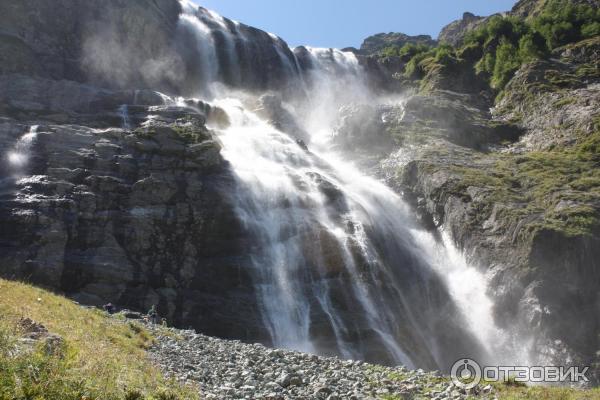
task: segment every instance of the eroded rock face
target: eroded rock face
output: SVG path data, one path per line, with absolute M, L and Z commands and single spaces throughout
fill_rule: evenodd
M 600 47 L 600 40 L 592 46 L 585 46 L 586 50 L 581 50 L 576 46 L 564 50 L 564 57 L 569 60 L 584 61 L 573 64 L 557 61 L 538 61 L 523 66 L 507 86 L 506 95 L 498 104 L 494 113 L 505 120 L 519 119 L 528 132 L 518 147 L 530 150 L 542 150 L 573 145 L 578 139 L 576 131 L 588 136 L 594 132 L 596 113 L 600 106 L 600 76 L 581 78 L 577 76 L 577 69 L 589 65 L 590 56 L 584 54 L 598 54 Z
M 188 15 L 194 18 L 190 25 L 181 20 L 182 8 L 178 0 L 110 0 L 103 2 L 79 0 L 59 0 L 51 3 L 39 0 L 0 3 L 0 74 L 16 73 L 56 80 L 83 82 L 106 88 L 148 88 L 174 94 L 195 95 L 200 91 L 208 91 L 206 83 L 216 81 L 232 86 L 249 90 L 277 89 L 295 91 L 300 87 L 300 72 L 291 50 L 283 40 L 262 30 L 215 15 L 201 7 Z M 208 71 L 207 63 L 218 65 L 218 71 Z M 203 26 L 208 32 L 198 32 L 198 25 Z
M 473 106 L 474 97 L 468 94 L 445 91 L 433 95 L 409 95 L 397 104 L 390 105 L 356 104 L 344 106 L 339 110 L 334 143 L 346 151 L 367 156 L 376 156 L 383 159 L 399 147 L 424 145 L 433 140 L 441 140 L 470 149 L 484 150 L 503 141 L 515 142 L 523 132 L 522 128 L 507 122 L 491 123 L 489 111 Z
M 222 337 L 260 337 L 254 293 L 245 271 L 241 268 L 243 232 L 226 195 L 234 184 L 229 168 L 220 155 L 220 146 L 203 124 L 206 116 L 191 108 L 139 105 L 130 107 L 131 129 L 118 128 L 121 122 L 114 114 L 107 118 L 100 108 L 97 115 L 76 114 L 72 108 L 66 118 L 103 126 L 99 129 L 81 125 L 67 125 L 44 121 L 42 115 L 32 122 L 3 117 L 0 124 L 1 183 L 0 216 L 3 222 L 0 231 L 0 259 L 2 276 L 26 280 L 61 291 L 85 304 L 100 305 L 110 301 L 120 306 L 143 310 L 158 303 L 161 314 L 180 326 L 192 326 Z M 17 145 L 34 123 L 39 125 L 27 148 Z M 99 92 L 112 102 L 120 100 L 122 93 Z M 15 115 L 22 118 L 27 112 L 23 110 Z M 134 122 L 140 120 L 146 121 L 140 126 Z
M 536 357 L 548 363 L 563 363 L 570 360 L 587 365 L 596 364 L 595 351 L 598 347 L 598 275 L 599 239 L 593 235 L 570 236 L 555 230 L 543 229 L 528 233 L 532 225 L 542 224 L 545 217 L 543 213 L 526 211 L 523 203 L 508 204 L 501 200 L 494 200 L 495 193 L 483 182 L 465 188 L 461 169 L 478 169 L 484 171 L 492 169 L 495 161 L 475 158 L 475 154 L 453 149 L 451 154 L 437 160 L 427 159 L 427 152 L 405 166 L 399 185 L 427 218 L 444 227 L 446 231 L 467 254 L 472 261 L 486 270 L 491 278 L 490 295 L 494 298 L 496 322 L 507 329 L 514 329 L 537 338 L 532 347 Z M 513 217 L 520 212 L 521 217 Z
M 438 37 L 438 42 L 446 43 L 456 47 L 461 45 L 466 34 L 471 31 L 482 25 L 489 17 L 483 17 L 477 16 L 469 12 L 464 12 L 462 19 L 453 22 L 443 28 Z
M 477 108 L 472 96 L 436 92 L 407 101 L 405 115 L 397 130 L 403 139 L 400 148 L 381 163 L 381 172 L 414 206 L 425 223 L 433 228 L 442 226 L 473 263 L 482 267 L 491 277 L 490 294 L 494 299 L 496 321 L 504 327 L 530 333 L 537 338 L 532 351 L 546 363 L 576 363 L 595 366 L 598 379 L 599 315 L 598 235 L 597 224 L 583 230 L 569 215 L 585 210 L 586 215 L 597 216 L 600 209 L 596 189 L 577 185 L 574 181 L 587 169 L 594 168 L 595 153 L 582 153 L 583 162 L 577 157 L 569 158 L 574 149 L 597 136 L 598 76 L 596 70 L 588 67 L 596 52 L 597 39 L 591 39 L 556 50 L 555 56 L 561 59 L 524 64 L 505 89 L 504 96 L 491 113 Z M 493 135 L 480 135 L 496 131 L 499 135 L 494 143 Z M 560 169 L 561 160 L 573 170 Z M 449 121 L 444 126 L 432 121 Z M 542 192 L 545 184 L 553 189 Z
M 106 2 L 95 2 L 75 0 L 62 0 L 50 2 L 35 0 L 26 0 L 17 2 L 4 2 L 0 6 L 0 23 L 2 30 L 0 37 L 0 58 L 2 62 L 1 73 L 26 73 L 47 78 L 102 82 L 104 86 L 122 86 L 127 83 L 139 87 L 151 85 L 156 89 L 175 85 L 178 60 L 169 50 L 172 37 L 181 8 L 176 0 L 142 1 L 111 0 Z

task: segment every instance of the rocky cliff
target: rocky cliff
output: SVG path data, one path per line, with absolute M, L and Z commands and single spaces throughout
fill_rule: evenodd
M 447 43 L 453 46 L 459 46 L 462 42 L 466 33 L 475 29 L 483 23 L 485 22 L 486 18 L 478 16 L 468 12 L 464 12 L 462 19 L 453 22 L 443 28 L 438 37 L 438 41 L 442 43 Z
M 111 86 L 128 85 L 158 89 L 176 84 L 177 69 L 181 68 L 179 59 L 168 50 L 174 33 L 181 8 L 178 2 L 170 0 L 142 1 L 127 1 L 111 0 L 103 3 L 74 0 L 62 0 L 49 3 L 34 0 L 3 2 L 0 6 L 0 57 L 2 74 L 19 73 L 53 79 L 64 79 L 81 82 L 92 81 Z
M 2 166 L 0 174 L 0 269 L 2 276 L 52 288 L 84 304 L 98 306 L 110 301 L 120 306 L 142 310 L 156 304 L 162 316 L 175 326 L 191 326 L 209 335 L 271 343 L 260 288 L 273 284 L 253 271 L 272 243 L 240 216 L 235 198 L 241 191 L 230 164 L 223 159 L 219 142 L 211 129 L 225 129 L 230 122 L 223 110 L 199 101 L 178 99 L 174 96 L 196 91 L 208 97 L 212 94 L 206 82 L 257 91 L 276 88 L 285 95 L 318 68 L 332 67 L 332 73 L 348 73 L 358 80 L 358 59 L 331 49 L 299 48 L 293 53 L 281 39 L 262 31 L 223 18 L 204 9 L 184 10 L 175 2 L 158 4 L 148 0 L 145 13 L 136 14 L 145 3 L 110 3 L 99 11 L 106 19 L 104 27 L 82 28 L 78 20 L 97 10 L 73 0 L 52 9 L 31 7 L 8 9 L 16 33 L 35 18 L 50 19 L 59 11 L 70 10 L 69 21 L 76 20 L 68 34 L 46 23 L 35 34 L 47 42 L 58 42 L 67 35 L 69 47 L 35 49 L 32 38 L 31 56 L 36 59 L 47 53 L 64 68 L 29 70 L 33 62 L 29 59 L 0 75 L 0 150 Z M 395 260 L 402 260 L 403 269 L 393 270 L 377 264 L 363 253 L 358 241 L 340 243 L 306 207 L 309 219 L 281 231 L 282 239 L 299 246 L 298 261 L 298 282 L 301 304 L 310 309 L 310 331 L 316 352 L 340 356 L 337 340 L 352 344 L 357 357 L 390 364 L 396 360 L 385 343 L 391 339 L 373 329 L 373 317 L 364 313 L 362 299 L 351 290 L 361 269 L 369 272 L 361 276 L 378 300 L 378 312 L 395 316 L 384 321 L 395 334 L 411 344 L 409 356 L 431 369 L 451 364 L 459 355 L 481 352 L 465 329 L 440 277 L 427 272 L 411 253 L 394 253 Z M 321 163 L 302 141 L 306 136 L 276 96 L 268 95 L 247 106 L 285 132 L 276 141 L 293 162 Z M 332 221 L 353 235 L 356 229 L 346 220 L 349 206 L 339 188 L 326 177 L 312 171 L 293 177 L 308 182 L 289 197 L 300 200 L 308 184 L 310 196 L 323 197 Z M 156 49 L 130 48 L 135 41 L 143 42 L 142 37 L 151 31 L 162 32 L 163 42 Z M 291 201 L 275 201 L 271 208 L 284 218 L 290 214 Z M 418 297 L 425 286 L 429 294 L 427 301 L 410 308 L 400 300 Z M 162 10 L 169 5 L 182 14 L 177 22 L 163 19 Z M 430 336 L 445 350 L 440 356 L 427 342 Z M 388 243 L 378 236 L 378 251 L 385 253 Z M 328 302 L 336 303 L 336 316 L 333 324 Z M 319 287 L 327 287 L 327 297 L 313 295 Z M 146 88 L 155 86 L 170 93 L 171 97 Z M 151 66 L 161 66 L 149 75 L 144 71 Z M 127 17 L 135 34 L 128 36 Z M 357 264 L 356 273 L 345 267 Z M 72 66 L 64 67 L 67 58 Z
M 202 326 L 203 331 L 222 337 L 262 339 L 255 295 L 239 259 L 248 255 L 241 251 L 244 235 L 228 199 L 234 185 L 230 169 L 220 155 L 220 146 L 206 126 L 207 118 L 218 124 L 227 123 L 222 114 L 200 102 L 178 105 L 146 87 L 178 94 L 193 90 L 195 54 L 176 45 L 190 35 L 180 23 L 181 4 L 174 0 L 156 0 L 94 2 L 67 0 L 50 3 L 43 1 L 3 2 L 0 6 L 0 70 L 0 219 L 0 260 L 2 276 L 30 281 L 62 292 L 83 303 L 99 305 L 109 301 L 140 310 L 157 303 L 162 314 L 178 326 Z M 258 29 L 239 25 L 240 35 L 254 35 L 256 49 L 264 58 L 260 66 L 248 64 L 243 71 L 247 76 L 275 77 L 284 73 L 282 59 L 274 48 L 283 42 Z M 264 88 L 276 81 L 253 79 L 258 88 Z M 199 18 L 209 18 L 206 10 L 199 9 Z
M 394 75 L 409 90 L 405 104 L 393 114 L 384 108 L 365 116 L 362 123 L 379 137 L 396 141 L 378 167 L 380 174 L 409 200 L 419 212 L 423 222 L 435 229 L 442 228 L 468 256 L 470 260 L 486 271 L 491 281 L 490 294 L 495 300 L 496 320 L 503 326 L 530 333 L 536 340 L 532 351 L 548 362 L 575 362 L 598 367 L 600 343 L 600 269 L 598 247 L 600 240 L 600 199 L 598 189 L 598 154 L 600 77 L 598 73 L 598 36 L 554 48 L 548 57 L 524 62 L 501 90 L 489 87 L 489 79 L 476 64 L 483 55 L 472 43 L 461 47 L 460 37 L 471 28 L 464 21 L 445 28 L 445 35 L 456 29 L 455 38 L 444 40 L 458 45 L 455 55 L 448 58 L 439 50 L 416 58 L 418 74 L 405 68 Z M 544 11 L 542 2 L 519 2 L 513 10 L 513 15 L 533 18 Z M 353 132 L 351 126 L 340 131 L 340 141 Z
M 0 214 L 3 222 L 0 237 L 2 276 L 27 280 L 56 289 L 85 304 L 100 305 L 109 300 L 135 309 L 143 309 L 157 303 L 163 314 L 175 323 L 186 326 L 201 324 L 215 335 L 244 337 L 256 320 L 252 289 L 244 285 L 244 272 L 237 267 L 236 241 L 242 239 L 241 230 L 225 195 L 233 189 L 231 174 L 219 153 L 220 148 L 204 125 L 210 111 L 198 104 L 197 110 L 163 105 L 163 100 L 153 92 L 114 92 L 66 81 L 56 81 L 20 76 L 3 76 L 2 83 L 5 109 L 1 124 L 0 152 L 9 156 L 2 159 Z M 35 135 L 30 148 L 24 149 L 19 142 L 28 131 Z M 228 318 L 242 307 L 247 320 Z M 17 164 L 10 158 L 21 157 Z

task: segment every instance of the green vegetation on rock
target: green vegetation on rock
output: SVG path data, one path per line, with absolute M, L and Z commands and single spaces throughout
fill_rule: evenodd
M 399 57 L 406 63 L 404 74 L 406 78 L 417 80 L 430 79 L 427 74 L 433 72 L 440 73 L 442 69 L 459 64 L 463 67 L 472 67 L 478 75 L 488 82 L 493 90 L 500 92 L 516 72 L 524 63 L 547 58 L 554 49 L 569 44 L 596 37 L 600 34 L 600 10 L 586 4 L 576 4 L 568 0 L 552 0 L 545 2 L 539 14 L 528 19 L 523 19 L 513 16 L 494 15 L 477 28 L 467 33 L 461 47 L 456 49 L 444 43 L 434 48 L 423 45 L 408 44 L 401 48 L 391 46 L 382 50 L 381 55 Z M 428 84 L 422 81 L 421 88 L 428 88 Z M 588 72 L 593 73 L 593 65 Z
M 458 166 L 453 168 L 459 178 L 455 192 L 466 193 L 469 186 L 484 188 L 490 192 L 484 199 L 481 206 L 487 209 L 481 216 L 489 215 L 493 206 L 499 203 L 509 206 L 504 208 L 502 212 L 509 213 L 508 218 L 538 213 L 544 217 L 532 223 L 525 232 L 531 232 L 541 229 L 559 231 L 568 236 L 597 234 L 600 224 L 598 210 L 589 205 L 600 200 L 600 130 L 596 129 L 593 134 L 582 137 L 572 146 L 544 151 L 535 151 L 517 155 L 506 153 L 498 153 L 490 156 L 496 161 L 488 168 Z

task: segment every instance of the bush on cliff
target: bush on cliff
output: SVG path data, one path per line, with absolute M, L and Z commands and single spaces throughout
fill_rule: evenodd
M 422 53 L 429 51 L 431 48 L 430 46 L 423 44 L 418 44 L 408 43 L 401 47 L 397 46 L 389 46 L 385 48 L 381 51 L 381 55 L 385 57 L 399 57 L 405 61 L 408 61 L 416 55 Z
M 510 16 L 494 15 L 480 26 L 466 35 L 462 47 L 456 50 L 445 44 L 432 48 L 421 45 L 407 45 L 401 48 L 388 48 L 383 53 L 400 57 L 406 62 L 404 77 L 421 80 L 427 75 L 427 67 L 434 63 L 438 66 L 455 65 L 457 61 L 473 66 L 478 75 L 486 79 L 490 86 L 497 91 L 501 91 L 517 70 L 525 63 L 540 59 L 547 58 L 552 50 L 563 45 L 600 35 L 600 10 L 587 4 L 575 4 L 569 0 L 549 0 L 538 15 L 527 19 Z
M 543 35 L 547 42 L 548 48 L 555 48 L 570 43 L 594 36 L 598 34 L 600 22 L 600 9 L 595 8 L 588 4 L 575 4 L 571 1 L 567 0 L 550 0 L 545 5 L 543 10 L 540 15 L 532 19 L 531 24 L 535 30 Z

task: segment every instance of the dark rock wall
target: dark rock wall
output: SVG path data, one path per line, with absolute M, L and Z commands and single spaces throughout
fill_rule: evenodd
M 104 91 L 95 94 L 107 100 L 105 109 L 97 102 L 93 114 L 77 113 L 72 109 L 62 116 L 78 125 L 55 124 L 37 110 L 35 120 L 24 122 L 31 111 L 20 111 L 13 114 L 14 118 L 3 117 L 0 124 L 0 150 L 2 167 L 0 171 L 0 274 L 8 278 L 25 280 L 60 291 L 85 304 L 98 305 L 110 301 L 119 306 L 143 310 L 157 303 L 161 314 L 179 326 L 193 326 L 205 332 L 224 337 L 260 337 L 254 292 L 240 260 L 246 255 L 241 250 L 245 235 L 228 200 L 235 183 L 227 165 L 220 156 L 220 147 L 204 126 L 205 115 L 194 110 L 160 106 L 129 105 L 131 122 L 146 119 L 149 112 L 154 116 L 151 123 L 134 131 L 117 128 L 122 122 L 112 104 L 126 98 L 127 93 Z M 10 164 L 6 155 L 13 151 L 17 142 L 33 123 L 39 123 L 38 133 L 26 155 L 25 165 Z M 25 83 L 31 90 L 48 83 L 25 78 Z M 92 89 L 70 82 L 67 87 L 86 93 Z M 83 102 L 81 110 L 89 112 Z
M 179 3 L 174 0 L 110 0 L 101 2 L 80 0 L 63 0 L 53 1 L 26 0 L 17 2 L 7 1 L 0 3 L 0 45 L 1 73 L 27 73 L 46 78 L 96 82 L 111 86 L 130 84 L 135 87 L 146 86 L 168 86 L 174 84 L 167 68 L 174 67 L 163 60 L 171 59 L 172 55 L 168 50 L 180 11 Z

